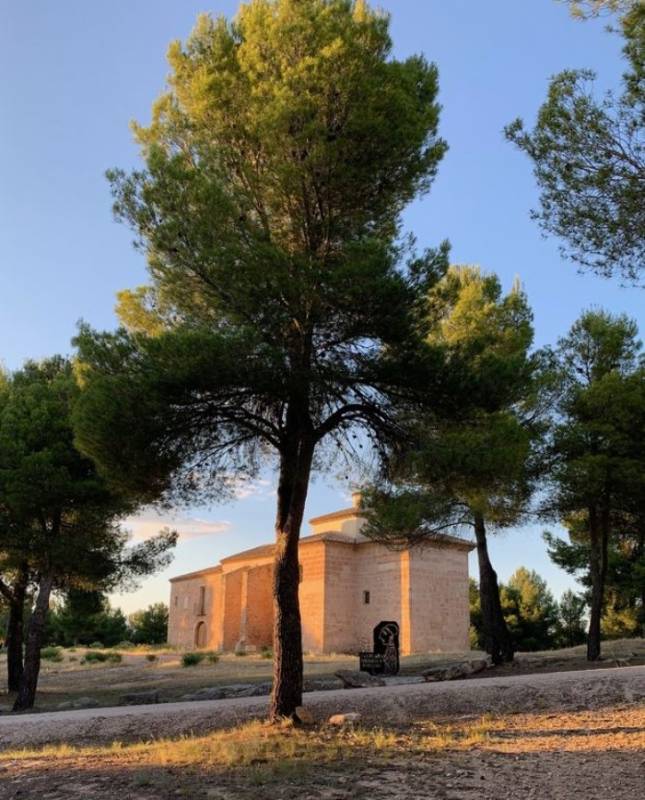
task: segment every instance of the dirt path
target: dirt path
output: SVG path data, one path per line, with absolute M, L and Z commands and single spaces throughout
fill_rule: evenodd
M 438 683 L 405 685 L 384 688 L 313 692 L 305 695 L 305 703 L 319 722 L 336 713 L 360 712 L 363 723 L 404 725 L 415 720 L 492 713 L 498 714 L 554 710 L 582 711 L 599 708 L 645 704 L 645 666 L 601 670 L 552 673 Z M 267 709 L 267 698 L 242 698 L 226 700 L 120 707 L 0 717 L 0 750 L 64 742 L 85 745 L 203 733 L 263 717 Z

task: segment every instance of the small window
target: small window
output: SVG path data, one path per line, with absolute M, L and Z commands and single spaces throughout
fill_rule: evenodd
M 366 590 L 367 591 L 363 591 L 363 603 L 366 605 L 370 604 L 370 592 Z
M 205 594 L 206 588 L 203 586 L 200 587 L 199 602 L 199 607 L 198 614 L 202 616 L 205 615 Z
M 175 595 L 174 600 L 174 606 L 177 607 L 178 605 L 178 595 Z

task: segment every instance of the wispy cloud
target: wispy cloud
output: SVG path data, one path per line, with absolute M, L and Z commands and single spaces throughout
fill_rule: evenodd
M 231 523 L 225 520 L 211 520 L 189 517 L 173 517 L 172 515 L 164 516 L 152 513 L 147 513 L 128 518 L 124 522 L 124 527 L 130 531 L 134 540 L 143 541 L 157 534 L 164 528 L 169 528 L 178 532 L 181 541 L 187 541 L 230 531 Z
M 248 480 L 232 477 L 225 480 L 235 500 L 243 500 L 253 498 L 260 499 L 275 496 L 275 490 L 272 485 L 271 481 L 264 479 L 256 479 Z

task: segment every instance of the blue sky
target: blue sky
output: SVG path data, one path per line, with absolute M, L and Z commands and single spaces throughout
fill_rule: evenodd
M 113 221 L 105 170 L 113 166 L 129 168 L 139 164 L 127 123 L 133 118 L 145 122 L 168 73 L 164 55 L 169 41 L 187 36 L 199 11 L 233 15 L 238 2 L 221 0 L 210 6 L 188 0 L 0 0 L 0 70 L 4 78 L 0 86 L 0 360 L 11 370 L 27 359 L 68 352 L 77 321 L 82 318 L 101 330 L 115 327 L 114 298 L 117 290 L 145 282 L 144 259 L 132 249 L 130 232 Z M 549 76 L 564 68 L 591 67 L 599 72 L 599 89 L 616 87 L 623 68 L 619 39 L 605 32 L 603 22 L 578 23 L 570 19 L 564 5 L 553 0 L 449 0 L 385 0 L 379 5 L 392 12 L 392 33 L 398 58 L 421 51 L 439 66 L 442 107 L 441 133 L 451 146 L 431 194 L 408 209 L 404 221 L 423 247 L 450 238 L 455 263 L 476 263 L 499 274 L 506 289 L 519 274 L 534 310 L 537 346 L 556 341 L 586 307 L 599 306 L 635 317 L 643 328 L 642 292 L 581 274 L 559 257 L 557 241 L 543 239 L 527 214 L 538 198 L 528 161 L 503 140 L 502 127 L 518 115 L 531 122 L 545 96 Z M 170 570 L 146 582 L 139 592 L 114 599 L 128 611 L 167 596 L 167 576 L 217 562 L 224 555 L 271 540 L 274 514 L 273 477 L 269 472 L 262 480 L 240 490 L 236 503 L 210 508 L 179 510 L 175 521 L 183 535 Z M 548 562 L 538 526 L 494 537 L 491 554 L 502 580 L 521 564 L 544 575 L 557 595 L 571 583 L 569 578 Z M 321 475 L 313 484 L 307 510 L 309 517 L 346 505 L 348 486 Z M 141 537 L 165 524 L 151 512 L 135 528 Z

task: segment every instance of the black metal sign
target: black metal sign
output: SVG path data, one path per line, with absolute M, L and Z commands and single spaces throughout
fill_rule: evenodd
M 378 675 L 383 673 L 384 669 L 383 655 L 372 652 L 359 652 L 360 671 L 366 672 L 372 675 Z
M 400 667 L 399 658 L 399 627 L 396 622 L 384 621 L 375 626 L 373 634 L 374 648 L 373 652 L 359 652 L 360 670 L 373 675 L 397 675 Z

